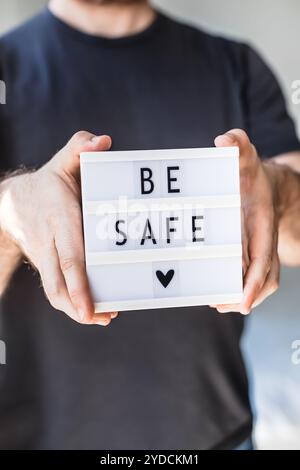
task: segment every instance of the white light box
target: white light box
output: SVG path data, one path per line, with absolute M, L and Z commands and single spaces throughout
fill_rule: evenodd
M 239 175 L 239 151 L 237 147 L 194 149 L 81 153 L 81 166 L 82 202 L 85 245 L 86 268 L 97 312 L 166 308 L 184 306 L 235 303 L 240 303 L 243 289 Z

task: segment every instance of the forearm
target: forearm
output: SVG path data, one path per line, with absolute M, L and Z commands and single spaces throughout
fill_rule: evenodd
M 0 264 L 1 268 L 0 273 L 0 297 L 8 285 L 8 284 L 12 275 L 19 264 L 21 260 L 21 254 L 18 247 L 5 238 L 5 237 L 0 231 Z
M 288 155 L 274 158 L 264 164 L 267 172 L 272 181 L 274 189 L 275 206 L 279 220 L 279 243 L 278 248 L 280 259 L 282 263 L 291 266 L 300 266 L 300 163 L 299 155 Z
M 0 212 L 0 297 L 8 285 L 12 275 L 21 261 L 22 256 L 20 251 L 16 244 L 12 241 L 9 238 L 4 232 L 2 228 L 1 217 L 1 209 Z M 0 208 L 3 207 L 4 187 L 3 181 L 0 185 Z

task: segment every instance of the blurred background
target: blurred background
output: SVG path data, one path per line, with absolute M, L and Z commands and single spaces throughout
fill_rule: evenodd
M 300 339 L 300 269 L 283 268 L 280 291 L 256 310 L 249 319 L 243 344 L 251 381 L 251 392 L 256 416 L 255 437 L 258 449 L 300 449 L 300 364 L 294 364 L 292 360 L 293 351 L 292 346 L 293 342 Z M 300 104 L 292 104 L 292 83 L 296 80 L 300 80 L 300 30 L 299 26 L 300 10 L 299 0 L 217 0 L 154 0 L 153 4 L 176 17 L 216 33 L 249 42 L 260 52 L 275 72 L 283 88 L 289 109 L 295 120 L 300 136 Z M 0 0 L 0 35 L 17 25 L 38 11 L 46 5 L 46 0 Z

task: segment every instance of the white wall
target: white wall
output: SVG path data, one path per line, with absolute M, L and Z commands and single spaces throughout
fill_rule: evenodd
M 280 292 L 258 309 L 252 317 L 245 343 L 248 359 L 253 370 L 256 404 L 259 416 L 256 433 L 260 448 L 300 448 L 300 407 L 299 402 L 300 378 L 300 366 L 293 365 L 291 361 L 291 345 L 293 341 L 300 338 L 300 315 L 299 302 L 300 270 L 283 269 L 282 286 Z M 153 0 L 154 4 L 178 17 L 216 32 L 249 41 L 256 46 L 276 72 L 284 89 L 288 105 L 293 115 L 297 119 L 298 129 L 300 133 L 300 105 L 291 105 L 291 85 L 293 81 L 300 78 L 300 58 L 298 52 L 300 41 L 300 0 Z M 0 0 L 0 32 L 6 30 L 31 14 L 46 3 L 42 0 Z
M 25 19 L 29 16 L 33 14 L 39 9 L 47 3 L 46 0 L 0 0 L 0 32 L 3 32 L 12 27 L 16 25 L 21 21 Z

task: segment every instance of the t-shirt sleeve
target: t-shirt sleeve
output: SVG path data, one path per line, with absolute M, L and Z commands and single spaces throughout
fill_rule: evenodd
M 4 152 L 3 148 L 4 134 L 4 121 L 3 110 L 3 106 L 5 106 L 5 83 L 3 77 L 3 73 L 1 61 L 0 59 L 0 179 L 2 175 L 6 165 L 4 161 Z
M 243 52 L 243 81 L 242 90 L 246 125 L 248 132 L 260 155 L 264 158 L 272 157 L 284 153 L 300 150 L 300 142 L 296 134 L 295 126 L 287 111 L 283 94 L 276 78 L 273 73 L 259 55 L 250 47 L 245 44 Z
M 6 82 L 4 72 L 4 62 L 2 58 L 2 46 L 0 40 L 0 179 L 4 173 L 11 169 L 11 166 L 9 160 L 9 155 L 7 147 L 7 137 L 8 139 L 7 125 L 6 110 L 7 112 Z

